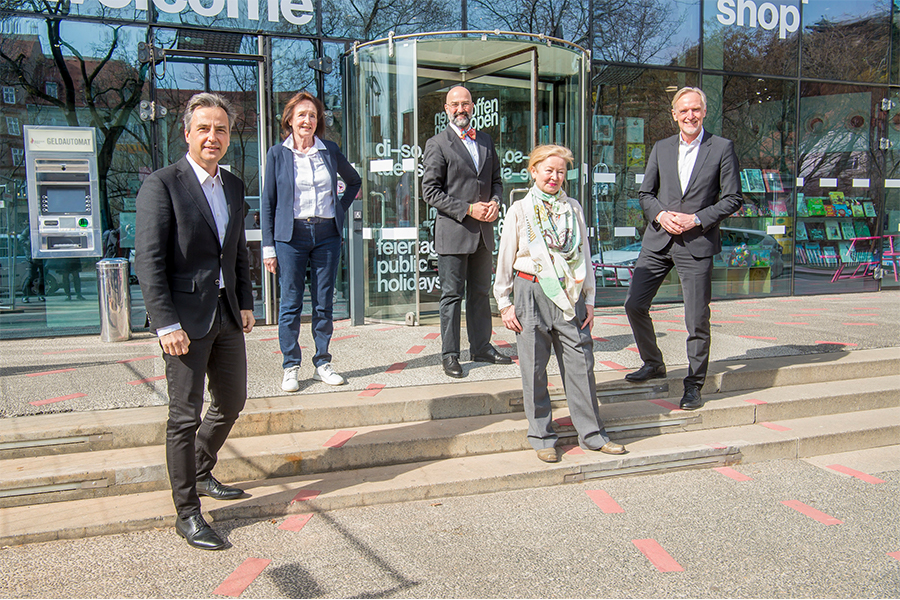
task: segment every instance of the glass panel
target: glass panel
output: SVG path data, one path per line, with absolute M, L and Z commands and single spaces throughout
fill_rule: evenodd
M 885 180 L 884 184 L 885 208 L 881 221 L 883 237 L 882 246 L 882 288 L 900 288 L 900 226 L 900 177 L 900 92 L 893 90 L 887 95 L 890 103 L 882 108 L 889 108 L 885 113 L 884 125 L 879 135 L 890 143 L 890 149 L 884 152 L 885 166 Z
M 744 205 L 735 215 L 725 219 L 721 224 L 722 252 L 714 258 L 713 296 L 717 298 L 769 295 L 789 295 L 791 291 L 791 268 L 793 249 L 794 184 L 796 177 L 794 170 L 796 86 L 791 81 L 751 78 L 705 76 L 702 86 L 708 97 L 709 109 L 703 127 L 734 142 L 740 165 Z
M 441 2 L 437 0 L 400 0 L 386 3 L 375 0 L 334 0 L 322 3 L 323 31 L 334 37 L 343 37 L 364 40 L 373 40 L 386 37 L 392 31 L 397 35 L 428 31 L 457 30 L 461 28 L 460 13 L 461 2 Z
M 698 67 L 698 48 L 700 37 L 700 0 L 638 0 L 627 2 L 611 0 L 593 0 L 594 12 L 592 22 L 594 29 L 594 59 L 607 61 L 693 67 Z
M 705 68 L 719 70 L 791 76 L 797 76 L 797 45 L 799 40 L 800 10 L 797 6 L 786 4 L 776 5 L 770 2 L 739 0 L 718 0 L 705 2 L 703 59 Z
M 548 0 L 529 1 L 525 0 L 468 0 L 467 5 L 468 29 L 492 31 L 496 29 L 515 32 L 540 33 L 561 39 L 571 41 L 584 47 L 588 46 L 588 31 L 590 15 L 588 2 L 565 2 L 560 5 Z
M 803 4 L 802 69 L 801 75 L 805 77 L 851 81 L 887 83 L 891 34 L 891 0 L 809 0 Z
M 883 160 L 876 123 L 883 92 L 869 88 L 804 82 L 801 86 L 800 116 L 799 175 L 802 179 L 797 198 L 797 227 L 794 269 L 795 273 L 795 294 L 814 294 L 871 291 L 878 290 L 878 281 L 872 276 L 880 247 L 879 216 L 883 214 L 884 186 L 881 176 Z
M 407 83 L 415 80 L 415 42 L 408 41 L 396 44 L 391 58 L 387 44 L 359 50 L 359 63 L 354 76 L 356 115 L 359 134 L 350 136 L 349 159 L 357 164 L 363 180 L 361 194 L 363 207 L 364 237 L 363 261 L 366 266 L 364 278 L 366 318 L 378 320 L 402 320 L 407 313 L 416 311 L 416 288 L 426 282 L 417 280 L 419 250 L 415 198 L 415 183 L 416 156 L 421 152 L 415 142 L 416 87 Z M 431 284 L 431 292 L 436 284 L 435 278 Z
M 136 8 L 140 3 L 130 2 L 110 2 L 102 3 L 98 0 L 84 0 L 80 2 L 33 2 L 22 0 L 14 0 L 4 4 L 4 8 L 30 12 L 42 15 L 50 15 L 61 18 L 84 16 L 89 17 L 103 17 L 108 19 L 139 22 L 148 20 L 148 10 Z M 123 6 L 112 8 L 108 4 L 118 4 Z
M 147 89 L 148 70 L 137 61 L 137 44 L 145 39 L 146 29 L 69 21 L 60 22 L 58 30 L 43 20 L 10 17 L 4 24 L 4 34 L 0 39 L 0 53 L 5 56 L 21 56 L 23 60 L 0 60 L 0 84 L 4 91 L 3 114 L 23 125 L 95 126 L 98 145 L 98 169 L 104 255 L 131 258 L 134 202 L 141 175 L 151 169 L 148 132 L 136 109 Z M 4 137 L 0 157 L 0 194 L 5 202 L 0 217 L 0 304 L 17 310 L 0 312 L 1 337 L 51 335 L 99 330 L 99 319 L 95 263 L 99 258 L 31 260 L 23 144 L 21 135 Z M 144 326 L 143 308 L 138 294 L 133 303 L 132 322 L 135 327 Z M 59 51 L 59 60 L 50 60 L 51 50 Z M 133 296 L 139 288 L 132 284 Z M 98 59 L 110 55 L 105 62 Z
M 260 163 L 258 103 L 258 64 L 254 61 L 168 57 L 164 64 L 157 64 L 156 103 L 166 108 L 167 114 L 156 122 L 162 165 L 171 164 L 181 159 L 188 150 L 184 140 L 183 111 L 187 100 L 195 94 L 203 91 L 221 93 L 234 104 L 238 116 L 232 128 L 229 147 L 220 164 L 242 179 L 245 186 L 245 199 L 247 206 L 245 229 L 259 229 L 258 221 L 260 186 Z M 257 315 L 263 314 L 262 302 L 262 272 L 259 242 L 252 241 L 248 243 L 252 258 L 251 271 Z M 156 30 L 156 43 L 163 47 L 184 48 L 186 36 L 183 31 Z M 230 34 L 241 53 L 253 54 L 257 53 L 256 38 L 239 34 Z
M 237 29 L 252 32 L 286 33 L 312 35 L 316 33 L 315 27 L 314 0 L 249 1 L 221 0 L 153 0 L 155 22 L 162 24 L 180 24 L 198 26 L 206 29 L 187 33 L 197 43 L 205 45 L 204 50 L 231 53 L 236 52 L 227 35 L 208 30 L 210 29 Z
M 698 83 L 695 74 L 624 67 L 595 66 L 592 80 L 596 94 L 592 117 L 591 221 L 588 227 L 593 227 L 592 258 L 597 278 L 597 305 L 619 305 L 623 303 L 632 272 L 630 268 L 636 260 L 641 248 L 641 240 L 646 224 L 638 196 L 649 151 L 655 142 L 674 134 L 677 130 L 671 115 L 671 98 L 678 89 L 687 85 L 694 86 Z M 658 302 L 681 300 L 680 283 L 672 270 L 656 297 Z

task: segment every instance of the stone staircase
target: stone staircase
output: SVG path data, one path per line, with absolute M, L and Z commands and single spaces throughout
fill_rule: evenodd
M 900 348 L 718 362 L 704 389 L 705 407 L 693 413 L 677 410 L 684 370 L 670 370 L 670 379 L 646 385 L 627 385 L 620 372 L 597 372 L 601 414 L 612 437 L 628 446 L 628 455 L 610 456 L 569 447 L 559 464 L 540 463 L 528 444 L 519 380 L 460 383 L 250 399 L 219 457 L 215 473 L 221 481 L 241 484 L 249 496 L 229 503 L 203 498 L 203 505 L 211 520 L 269 517 L 358 506 L 553 485 L 598 478 L 827 454 L 900 444 Z M 175 520 L 164 462 L 165 406 L 0 419 L 0 546 L 170 526 Z M 562 445 L 576 443 L 558 378 L 554 378 L 554 414 Z

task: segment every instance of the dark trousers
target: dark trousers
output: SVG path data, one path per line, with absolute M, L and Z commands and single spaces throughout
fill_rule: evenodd
M 216 463 L 217 455 L 245 403 L 247 395 L 247 369 L 244 333 L 220 298 L 212 330 L 203 338 L 191 340 L 188 353 L 181 356 L 164 355 L 169 399 L 169 414 L 166 433 L 166 457 L 173 498 L 178 516 L 183 518 L 200 513 L 200 501 L 196 492 L 196 481 L 209 475 Z M 204 381 L 208 375 L 211 403 L 201 421 Z
M 486 352 L 489 346 L 492 328 L 489 296 L 492 272 L 492 256 L 481 239 L 478 247 L 473 254 L 442 254 L 438 256 L 438 270 L 441 288 L 440 313 L 443 357 L 453 356 L 458 358 L 460 353 L 460 334 L 462 299 L 465 293 L 467 329 L 470 350 L 473 355 Z
M 667 274 L 674 266 L 681 281 L 685 313 L 685 322 L 688 334 L 686 347 L 689 364 L 688 374 L 684 380 L 685 386 L 702 387 L 708 370 L 710 346 L 710 306 L 711 297 L 712 257 L 694 258 L 678 236 L 674 238 L 662 252 L 656 252 L 643 248 L 635 265 L 634 272 L 625 303 L 625 309 L 641 358 L 645 364 L 656 367 L 664 365 L 663 356 L 656 342 L 656 337 L 649 311 L 652 302 Z
M 301 352 L 299 337 L 307 268 L 309 266 L 311 277 L 309 289 L 312 304 L 311 327 L 316 348 L 312 361 L 315 368 L 332 361 L 329 347 L 333 332 L 333 303 L 335 283 L 341 250 L 341 238 L 333 218 L 316 224 L 295 218 L 291 242 L 275 242 L 280 278 L 281 294 L 278 329 L 284 369 L 301 365 Z

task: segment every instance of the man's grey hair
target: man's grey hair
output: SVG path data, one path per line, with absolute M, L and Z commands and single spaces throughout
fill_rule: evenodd
M 226 112 L 229 123 L 229 130 L 233 125 L 236 118 L 235 110 L 232 104 L 224 97 L 218 94 L 210 93 L 198 93 L 191 97 L 187 103 L 183 117 L 183 122 L 185 131 L 189 131 L 191 122 L 195 111 L 201 108 L 221 108 Z
M 676 102 L 684 95 L 690 93 L 696 93 L 700 96 L 702 101 L 702 105 L 705 111 L 707 108 L 707 100 L 706 95 L 700 88 L 692 87 L 684 87 L 677 91 L 672 100 L 672 109 L 674 110 Z

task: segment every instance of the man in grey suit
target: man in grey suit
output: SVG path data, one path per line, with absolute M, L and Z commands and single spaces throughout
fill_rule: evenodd
M 228 147 L 235 113 L 225 97 L 203 93 L 190 98 L 184 116 L 185 138 L 189 147 L 187 155 L 174 164 L 154 172 L 144 181 L 138 194 L 135 267 L 153 330 L 157 333 L 165 361 L 169 403 L 166 437 L 166 460 L 177 515 L 176 530 L 193 547 L 217 551 L 226 545 L 201 516 L 199 494 L 227 501 L 242 496 L 242 490 L 219 483 L 211 474 L 218 454 L 247 398 L 247 369 L 244 333 L 249 333 L 255 324 L 248 254 L 244 231 L 244 187 L 241 180 L 218 166 Z M 201 422 L 203 387 L 208 376 L 211 403 Z
M 639 193 L 642 208 L 649 224 L 644 233 L 642 245 L 625 303 L 625 309 L 644 365 L 638 371 L 625 375 L 626 380 L 636 382 L 665 377 L 666 372 L 662 354 L 658 347 L 649 308 L 663 280 L 672 268 L 676 269 L 682 284 L 686 326 L 688 330 L 687 347 L 689 366 L 680 407 L 692 411 L 702 405 L 700 390 L 704 383 L 709 364 L 711 280 L 714 255 L 721 251 L 719 223 L 738 209 L 742 203 L 738 161 L 732 141 L 704 132 L 703 121 L 707 111 L 705 94 L 700 89 L 687 87 L 678 91 L 673 98 L 672 114 L 681 132 L 654 144 Z
M 435 249 L 438 255 L 438 271 L 442 293 L 440 307 L 443 369 L 448 376 L 458 378 L 465 376 L 459 363 L 462 296 L 466 293 L 466 316 L 468 337 L 473 361 L 510 365 L 511 359 L 498 352 L 490 343 L 492 326 L 489 296 L 492 272 L 492 254 L 494 245 L 493 222 L 498 218 L 502 185 L 499 160 L 490 135 L 470 128 L 473 106 L 471 93 L 463 86 L 455 86 L 448 92 L 444 107 L 450 121 L 449 127 L 426 142 L 423 158 L 424 172 L 422 184 L 425 202 L 437 209 L 435 228 Z

